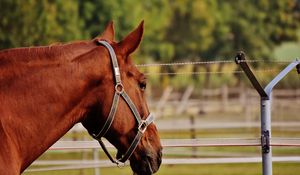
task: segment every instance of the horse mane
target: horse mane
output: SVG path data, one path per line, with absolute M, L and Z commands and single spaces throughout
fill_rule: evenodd
M 9 81 L 33 71 L 33 69 L 39 69 L 44 67 L 51 66 L 55 65 L 55 66 L 71 61 L 76 58 L 88 52 L 97 47 L 97 45 L 92 41 L 78 41 L 64 44 L 56 44 L 47 46 L 29 47 L 18 48 L 8 49 L 0 51 L 0 83 L 6 83 Z
M 56 43 L 48 46 L 44 46 L 28 47 L 8 49 L 0 51 L 0 68 L 4 66 L 8 66 L 8 64 L 16 64 L 34 62 L 42 62 L 47 63 L 55 61 L 67 61 L 72 58 L 76 57 L 92 49 L 97 46 L 91 41 L 75 41 L 77 42 L 65 43 L 67 44 Z

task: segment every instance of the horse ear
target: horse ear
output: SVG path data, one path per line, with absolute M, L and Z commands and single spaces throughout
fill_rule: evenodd
M 122 54 L 127 55 L 131 54 L 132 53 L 137 49 L 140 44 L 143 35 L 144 27 L 144 21 L 142 21 L 136 29 L 129 34 L 119 43 L 120 49 Z
M 102 39 L 110 41 L 114 41 L 114 26 L 113 21 L 110 21 L 105 28 L 104 32 L 102 34 L 95 39 Z

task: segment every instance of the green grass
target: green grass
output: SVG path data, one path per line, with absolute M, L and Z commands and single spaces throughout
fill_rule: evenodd
M 196 165 L 162 165 L 159 171 L 156 175 L 258 175 L 262 174 L 260 169 L 262 168 L 260 163 L 248 163 L 246 164 L 218 164 Z M 300 175 L 300 168 L 299 163 L 273 163 L 273 175 Z M 38 172 L 24 173 L 24 175 L 66 175 L 94 175 L 94 169 L 87 169 L 85 170 L 78 170 L 60 171 L 42 172 Z M 121 169 L 117 168 L 100 168 L 101 175 L 108 175 L 112 174 L 117 175 L 131 175 L 132 173 L 129 167 L 126 167 Z
M 214 175 L 257 175 L 261 174 L 261 164 L 257 164 L 253 163 L 254 164 L 229 164 L 207 165 L 183 165 L 177 166 L 179 165 L 171 166 L 163 166 L 158 174 L 159 175 Z M 297 175 L 294 173 L 300 172 L 300 168 L 299 164 L 291 163 L 289 164 L 285 163 L 274 163 L 273 174 L 276 175 Z
M 242 163 L 240 164 L 232 164 L 182 165 L 162 165 L 157 175 L 238 175 L 257 175 L 261 174 L 261 163 Z M 209 147 L 187 148 L 165 148 L 165 158 L 179 158 L 192 157 L 194 152 L 200 158 L 227 157 L 260 156 L 261 154 L 259 145 L 258 147 Z M 260 128 L 235 128 L 233 129 L 198 129 L 195 134 L 196 138 L 233 138 L 237 137 L 248 138 L 260 137 Z M 49 151 L 42 155 L 38 160 L 72 160 L 93 159 L 93 155 L 91 150 L 86 150 L 85 153 L 77 151 L 72 152 L 54 151 Z M 273 163 L 273 175 L 295 175 L 300 174 L 300 168 L 299 163 Z M 25 175 L 94 175 L 94 169 L 85 169 L 83 170 L 49 171 L 50 172 L 34 172 L 22 173 Z M 222 114 L 209 114 L 202 116 L 201 120 L 206 121 L 245 121 L 238 116 L 243 116 L 232 113 L 222 113 Z M 300 156 L 300 149 L 297 147 L 273 147 L 273 156 Z M 291 129 L 279 128 L 274 127 L 272 130 L 272 137 L 300 137 L 300 129 L 294 128 L 292 131 Z M 189 130 L 181 131 L 160 131 L 160 137 L 163 139 L 172 138 L 170 139 L 191 138 L 191 134 Z M 127 175 L 132 174 L 130 167 L 125 167 L 121 169 L 117 168 L 101 168 L 101 175 L 113 174 L 122 175 Z M 299 120 L 298 113 L 294 113 L 294 111 L 286 109 L 291 115 L 285 113 L 291 121 Z M 77 138 L 82 139 L 90 136 L 85 132 L 76 133 Z M 99 149 L 100 158 L 107 160 L 107 159 L 102 150 Z M 63 138 L 70 139 L 75 135 L 68 133 Z M 224 117 L 220 120 L 218 120 L 220 115 Z M 30 168 L 37 168 L 43 166 L 36 166 Z M 276 117 L 277 122 L 281 117 Z M 276 113 L 277 116 L 282 114 L 280 113 Z

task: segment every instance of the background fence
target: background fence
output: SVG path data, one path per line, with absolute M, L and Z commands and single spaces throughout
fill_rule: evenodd
M 260 151 L 260 117 L 259 106 L 260 100 L 258 94 L 252 89 L 244 85 L 237 87 L 231 87 L 224 83 L 220 87 L 207 89 L 203 87 L 200 91 L 195 85 L 190 85 L 183 89 L 179 89 L 170 84 L 162 89 L 160 95 L 149 95 L 148 103 L 151 109 L 156 115 L 156 122 L 162 138 L 162 143 L 164 147 L 164 153 L 163 166 L 174 165 L 213 164 L 248 164 L 261 162 Z M 107 168 L 113 166 L 102 153 L 97 142 L 91 141 L 84 128 L 79 124 L 74 127 L 63 139 L 55 144 L 45 155 L 35 162 L 26 172 L 39 172 L 72 170 L 76 169 L 80 170 L 81 174 L 86 174 L 81 170 L 94 168 L 93 174 L 100 174 L 100 168 Z M 273 95 L 273 117 L 272 125 L 274 134 L 271 143 L 275 153 L 273 160 L 275 162 L 300 162 L 300 154 L 299 150 L 300 142 L 300 120 L 299 116 L 300 92 L 300 88 L 296 89 L 284 89 L 274 90 Z M 110 148 L 110 151 L 115 152 L 114 148 Z M 60 158 L 54 155 L 58 153 Z
M 164 148 L 173 147 L 235 147 L 239 147 L 243 146 L 250 147 L 256 146 L 257 147 L 261 145 L 259 138 L 250 138 L 246 139 L 238 138 L 220 138 L 218 139 L 166 139 L 162 140 L 162 144 Z M 36 161 L 33 165 L 45 166 L 46 165 L 54 167 L 40 168 L 34 168 L 27 170 L 27 172 L 67 170 L 81 169 L 92 168 L 109 167 L 116 166 L 107 160 L 99 160 L 97 155 L 95 155 L 93 160 L 42 160 Z M 174 159 L 168 158 L 163 160 L 162 164 L 169 164 L 173 165 L 180 164 L 208 164 L 231 163 L 256 163 L 261 162 L 261 157 L 241 157 L 219 158 L 179 158 Z M 52 146 L 49 150 L 64 150 L 62 151 L 71 150 L 80 150 L 87 149 L 96 151 L 101 148 L 97 141 L 59 141 Z M 273 138 L 271 142 L 271 146 L 290 147 L 300 147 L 300 138 L 297 139 L 293 138 Z M 279 157 L 274 157 L 274 162 L 300 162 L 300 156 L 281 156 Z M 108 148 L 113 148 L 113 146 L 107 142 Z
M 210 154 L 203 154 L 199 148 L 215 147 L 254 147 L 259 151 L 260 143 L 260 139 L 257 131 L 256 137 L 246 138 L 213 138 L 199 139 L 197 132 L 205 130 L 208 132 L 223 129 L 227 130 L 240 129 L 250 132 L 259 130 L 260 123 L 255 115 L 258 115 L 258 109 L 259 98 L 253 90 L 246 88 L 242 90 L 239 88 L 229 88 L 225 85 L 220 88 L 202 90 L 201 99 L 195 99 L 191 95 L 195 89 L 189 86 L 183 93 L 173 91 L 171 87 L 167 87 L 163 92 L 162 96 L 156 100 L 152 99 L 150 105 L 156 112 L 160 114 L 156 121 L 159 131 L 172 133 L 177 132 L 186 132 L 187 136 L 183 139 L 171 139 L 177 137 L 175 136 L 170 139 L 163 139 L 162 143 L 164 147 L 164 155 L 170 155 L 162 161 L 164 165 L 191 164 L 216 164 L 233 163 L 237 164 L 244 163 L 258 163 L 262 161 L 259 155 L 241 153 L 241 154 L 211 152 Z M 76 125 L 69 133 L 69 137 L 53 145 L 48 152 L 59 151 L 63 154 L 65 152 L 78 152 L 84 155 L 92 154 L 92 156 L 83 156 L 79 159 L 65 160 L 37 160 L 27 172 L 37 172 L 81 169 L 94 168 L 97 175 L 100 168 L 110 167 L 114 166 L 108 161 L 104 155 L 99 157 L 99 151 L 101 149 L 96 141 L 79 141 L 87 138 L 78 135 L 86 130 L 80 125 Z M 277 90 L 273 93 L 274 101 L 273 107 L 278 111 L 284 110 L 292 103 L 297 105 L 293 106 L 298 109 L 300 89 L 286 89 L 284 90 Z M 280 120 L 280 118 L 272 123 L 273 128 L 278 130 L 300 132 L 300 121 L 296 120 Z M 220 112 L 225 113 L 241 114 L 240 119 L 236 121 L 231 120 L 227 121 L 208 120 L 201 117 L 203 115 Z M 273 138 L 271 144 L 275 147 L 283 147 L 288 148 L 300 146 L 300 138 Z M 300 155 L 286 155 L 284 156 L 275 156 L 273 162 L 300 162 Z M 180 116 L 175 119 L 166 116 L 171 116 L 176 114 Z M 171 158 L 175 155 L 182 155 L 177 158 Z M 110 144 L 110 150 L 114 152 Z M 71 139 L 76 141 L 67 141 Z

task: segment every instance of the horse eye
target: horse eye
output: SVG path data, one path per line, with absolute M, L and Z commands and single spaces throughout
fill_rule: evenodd
M 140 81 L 139 86 L 141 90 L 145 90 L 147 86 L 146 82 L 141 82 Z

